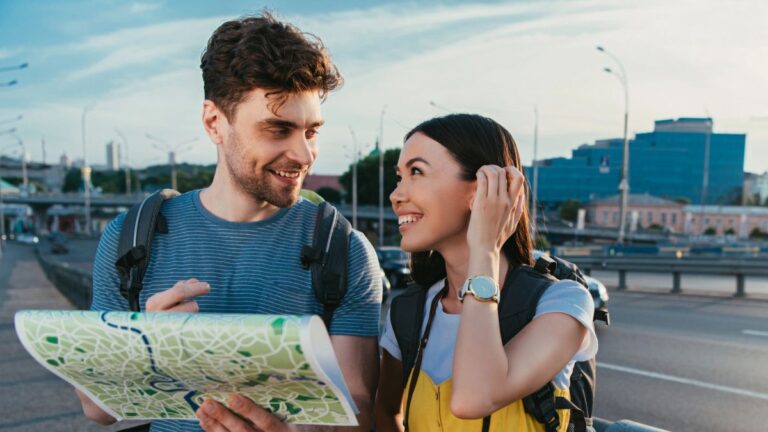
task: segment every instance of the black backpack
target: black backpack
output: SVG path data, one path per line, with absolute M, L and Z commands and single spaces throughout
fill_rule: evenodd
M 333 313 L 340 303 L 347 290 L 347 256 L 351 225 L 337 209 L 324 201 L 319 204 L 312 244 L 303 246 L 300 258 L 303 266 L 311 271 L 316 298 L 324 307 L 323 317 L 326 327 L 330 328 Z M 120 294 L 128 300 L 131 311 L 141 311 L 139 296 L 143 286 L 143 279 L 149 263 L 149 255 L 154 234 L 168 234 L 168 224 L 160 210 L 165 200 L 178 196 L 179 192 L 168 188 L 154 193 L 132 207 L 126 215 L 119 238 L 116 266 L 120 279 Z
M 539 299 L 547 288 L 559 280 L 568 279 L 576 281 L 587 289 L 587 283 L 581 271 L 573 264 L 559 258 L 544 255 L 538 259 L 533 267 L 525 266 L 510 269 L 505 279 L 504 288 L 501 292 L 499 307 L 499 316 L 502 341 L 505 344 L 533 319 Z M 570 380 L 570 400 L 554 396 L 554 385 L 550 382 L 539 390 L 523 399 L 525 410 L 544 426 L 547 432 L 555 432 L 560 424 L 556 409 L 571 409 L 571 418 L 568 431 L 584 431 L 590 426 L 594 402 L 596 369 L 595 358 L 575 364 Z M 401 353 L 403 372 L 402 380 L 404 388 L 415 364 L 421 341 L 421 331 L 425 311 L 427 290 L 413 283 L 403 294 L 393 298 L 390 311 L 392 325 Z M 487 432 L 490 425 L 490 417 L 485 417 L 483 424 L 483 432 Z

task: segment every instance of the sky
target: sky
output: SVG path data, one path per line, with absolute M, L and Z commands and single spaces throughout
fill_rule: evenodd
M 353 139 L 363 153 L 370 151 L 381 133 L 385 149 L 401 146 L 404 133 L 423 120 L 452 112 L 474 112 L 494 118 L 512 132 L 526 165 L 533 159 L 534 111 L 539 111 L 538 159 L 570 155 L 572 149 L 595 140 L 622 136 L 624 99 L 621 82 L 602 68 L 617 68 L 613 59 L 595 49 L 601 45 L 622 62 L 628 81 L 630 134 L 652 131 L 654 119 L 713 116 L 715 132 L 747 134 L 745 170 L 760 173 L 768 170 L 768 9 L 768 2 L 760 0 L 528 1 L 292 1 L 260 2 L 231 0 L 226 2 L 149 0 L 140 2 L 105 0 L 80 1 L 0 0 L 0 85 L 16 79 L 16 86 L 0 87 L 0 151 L 13 156 L 18 142 L 4 130 L 15 128 L 33 160 L 41 160 L 44 140 L 47 162 L 56 162 L 64 152 L 74 160 L 83 157 L 82 119 L 85 111 L 85 148 L 89 164 L 106 164 L 105 144 L 111 140 L 126 143 L 125 162 L 136 168 L 166 162 L 167 156 L 160 148 L 180 146 L 179 162 L 215 164 L 215 147 L 205 135 L 200 119 L 203 97 L 199 58 L 211 33 L 224 21 L 266 8 L 323 40 L 345 79 L 344 87 L 329 95 L 322 108 L 326 123 L 319 135 L 320 155 L 312 171 L 317 174 L 344 173 L 353 155 Z M 2 70 L 27 62 L 26 69 Z

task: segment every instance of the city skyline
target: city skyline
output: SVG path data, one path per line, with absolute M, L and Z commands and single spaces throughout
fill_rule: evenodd
M 768 30 L 760 23 L 768 7 L 756 1 L 716 2 L 644 2 L 641 6 L 591 0 L 570 2 L 481 3 L 317 2 L 303 4 L 276 2 L 267 5 L 279 16 L 322 38 L 344 75 L 347 83 L 324 103 L 325 126 L 320 135 L 321 152 L 313 172 L 320 174 L 339 174 L 348 168 L 352 144 L 350 125 L 367 152 L 373 147 L 384 108 L 384 147 L 399 147 L 406 131 L 424 119 L 454 111 L 469 111 L 491 116 L 508 128 L 516 139 L 526 166 L 532 159 L 534 105 L 540 110 L 539 159 L 567 155 L 580 144 L 621 136 L 624 104 L 620 83 L 601 69 L 616 66 L 594 47 L 600 44 L 622 60 L 628 74 L 630 105 L 629 136 L 650 129 L 656 119 L 713 116 L 715 132 L 747 134 L 745 170 L 762 174 L 768 166 L 768 126 L 768 87 L 761 84 L 768 71 Z M 0 68 L 29 61 L 28 69 L 0 73 L 0 82 L 18 80 L 15 86 L 0 89 L 0 122 L 21 115 L 25 117 L 6 126 L 15 127 L 34 160 L 41 157 L 40 141 L 45 138 L 49 163 L 65 152 L 73 159 L 82 159 L 81 120 L 87 106 L 86 135 L 89 163 L 103 161 L 104 145 L 111 140 L 124 143 L 117 130 L 127 138 L 128 164 L 139 167 L 166 158 L 145 138 L 147 133 L 172 143 L 194 136 L 199 140 L 193 149 L 179 155 L 180 162 L 215 163 L 215 149 L 204 134 L 199 119 L 203 93 L 198 59 L 211 32 L 225 20 L 262 9 L 247 2 L 231 2 L 224 6 L 192 2 L 179 5 L 168 2 L 121 3 L 103 0 L 95 4 L 79 2 L 41 7 L 20 4 L 0 6 Z M 0 149 L 12 144 L 7 134 L 0 137 Z

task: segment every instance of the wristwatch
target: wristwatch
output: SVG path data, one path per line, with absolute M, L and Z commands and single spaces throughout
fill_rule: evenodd
M 487 276 L 475 276 L 467 279 L 459 292 L 459 299 L 463 302 L 466 294 L 471 294 L 478 300 L 484 302 L 493 301 L 497 303 L 499 302 L 499 288 L 495 280 Z

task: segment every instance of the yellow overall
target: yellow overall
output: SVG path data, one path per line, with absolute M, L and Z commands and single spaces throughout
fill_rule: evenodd
M 478 431 L 482 430 L 483 419 L 466 420 L 455 417 L 450 410 L 450 403 L 452 382 L 451 378 L 436 386 L 427 373 L 419 370 L 419 377 L 412 398 L 408 422 L 409 432 L 449 432 Z M 512 431 L 529 432 L 545 432 L 544 426 L 531 416 L 525 412 L 522 399 L 494 412 L 491 416 L 489 432 L 508 432 Z M 560 426 L 557 432 L 566 432 L 570 417 L 570 410 L 557 410 Z M 555 388 L 555 396 L 569 397 L 569 391 Z M 403 396 L 402 405 L 404 414 L 407 395 L 407 390 Z M 409 388 L 414 369 L 405 388 Z

